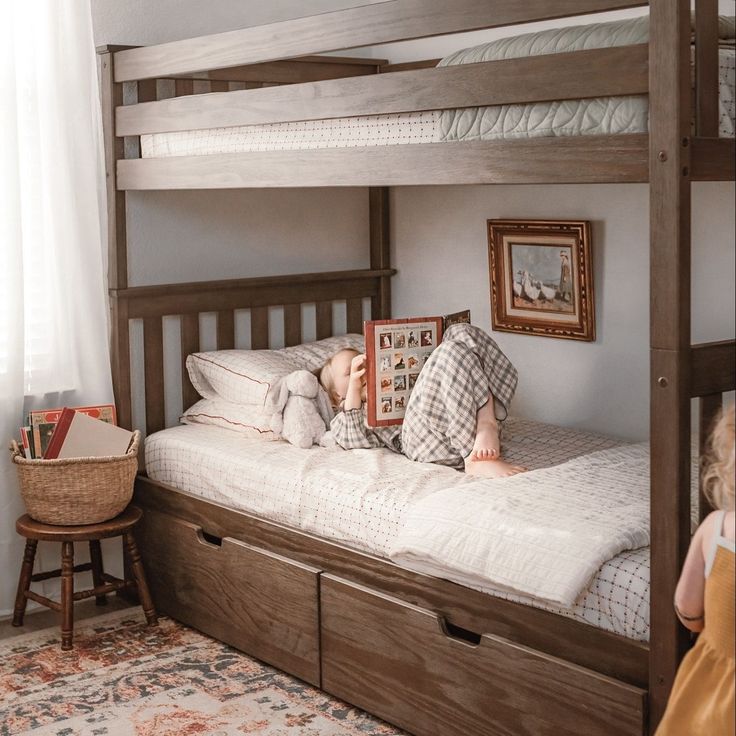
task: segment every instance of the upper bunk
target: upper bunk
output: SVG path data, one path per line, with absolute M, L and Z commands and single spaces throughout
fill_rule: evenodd
M 680 140 L 690 159 L 685 175 L 691 180 L 734 180 L 734 139 L 719 136 L 719 63 L 721 56 L 717 0 L 697 0 L 693 27 L 681 3 L 654 3 L 649 20 L 629 22 L 616 45 L 597 44 L 584 36 L 569 51 L 526 44 L 530 51 L 471 50 L 447 60 L 391 65 L 382 60 L 316 56 L 329 52 L 649 5 L 629 0 L 530 0 L 523 2 L 476 0 L 391 0 L 339 11 L 147 47 L 102 50 L 103 109 L 108 135 L 108 171 L 117 166 L 117 190 L 521 183 L 599 183 L 648 182 L 650 166 L 664 159 L 655 137 L 672 141 L 674 128 L 693 132 Z M 459 136 L 468 119 L 495 110 L 517 110 L 547 102 L 624 100 L 638 110 L 640 121 L 600 135 L 598 128 L 541 135 L 517 131 Z M 323 148 L 313 133 L 319 127 L 323 137 L 346 138 L 346 143 Z M 174 96 L 157 95 L 157 80 L 173 80 Z M 359 128 L 383 129 L 368 146 Z M 260 134 L 251 145 L 233 141 L 241 132 Z M 123 104 L 125 85 L 137 89 L 131 104 Z M 306 148 L 292 140 L 305 132 L 313 138 Z M 671 121 L 672 96 L 677 97 L 678 120 Z M 202 81 L 210 82 L 205 94 L 191 94 Z M 281 132 L 274 144 L 267 143 L 274 130 Z

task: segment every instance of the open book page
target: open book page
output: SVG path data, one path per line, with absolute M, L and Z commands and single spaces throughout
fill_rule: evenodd
M 443 317 L 419 317 L 407 319 L 366 321 L 365 326 L 367 365 L 367 422 L 369 426 L 384 426 L 402 423 L 409 397 L 421 370 L 431 353 L 442 340 L 443 328 Z

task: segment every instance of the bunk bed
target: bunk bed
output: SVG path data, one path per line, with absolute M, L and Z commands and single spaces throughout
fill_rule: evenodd
M 285 345 L 302 343 L 302 307 L 315 303 L 317 339 L 333 335 L 333 303 L 344 304 L 348 332 L 360 332 L 367 300 L 372 319 L 391 317 L 388 187 L 397 185 L 518 183 L 649 182 L 650 198 L 651 310 L 651 630 L 648 643 L 397 566 L 381 557 L 166 485 L 140 473 L 135 499 L 145 510 L 140 539 L 158 609 L 417 734 L 645 734 L 658 722 L 687 639 L 672 610 L 674 589 L 690 536 L 690 400 L 699 396 L 701 439 L 733 383 L 734 341 L 690 345 L 690 210 L 692 181 L 734 180 L 734 140 L 718 137 L 718 21 L 716 0 L 697 0 L 695 18 L 695 95 L 691 95 L 691 4 L 682 0 L 532 0 L 525 2 L 395 0 L 326 14 L 149 47 L 103 47 L 99 52 L 108 180 L 109 264 L 114 384 L 121 425 L 132 425 L 130 323 L 143 321 L 146 432 L 150 435 L 165 428 L 163 317 L 179 317 L 183 408 L 199 398 L 184 371 L 186 356 L 200 349 L 199 314 L 216 312 L 218 349 L 235 347 L 235 310 L 250 310 L 251 349 L 269 348 L 269 307 L 283 307 Z M 128 286 L 125 198 L 130 190 L 280 187 L 361 186 L 369 187 L 369 269 L 151 286 Z M 380 116 L 627 95 L 648 95 L 649 132 L 281 150 L 253 150 L 147 157 L 156 135 Z M 388 62 L 318 54 L 417 38 L 650 5 L 647 43 L 437 67 L 433 62 L 391 66 Z M 176 94 L 163 99 L 164 81 Z

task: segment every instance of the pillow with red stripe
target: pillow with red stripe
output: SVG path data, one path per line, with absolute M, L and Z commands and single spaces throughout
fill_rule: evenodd
M 265 405 L 271 391 L 277 391 L 281 379 L 296 370 L 316 371 L 334 354 L 345 348 L 352 348 L 362 352 L 364 348 L 363 335 L 349 334 L 305 344 L 274 350 L 226 350 L 194 353 L 187 357 L 186 366 L 191 382 L 199 394 L 205 399 L 222 400 L 236 404 Z

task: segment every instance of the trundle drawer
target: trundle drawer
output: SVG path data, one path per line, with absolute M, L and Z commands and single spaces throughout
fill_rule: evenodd
M 321 575 L 322 686 L 325 690 L 420 736 L 561 735 L 606 736 L 643 734 L 645 715 L 645 691 L 490 634 L 477 637 L 449 626 L 436 614 L 329 575 Z
M 191 523 L 147 509 L 138 532 L 149 583 L 156 607 L 159 611 L 315 685 L 320 683 L 319 654 L 318 570 L 228 537 L 218 540 L 205 536 L 201 528 Z

